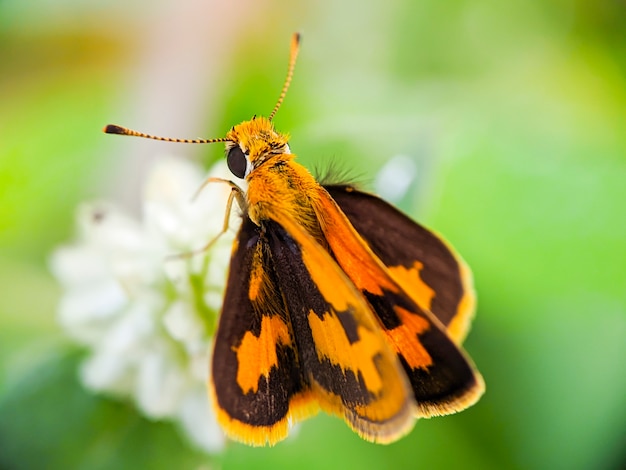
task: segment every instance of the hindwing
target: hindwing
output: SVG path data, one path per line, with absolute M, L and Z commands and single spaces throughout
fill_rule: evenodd
M 418 416 L 429 416 L 449 414 L 466 408 L 476 402 L 484 390 L 483 380 L 465 353 L 449 335 L 444 324 L 428 309 L 423 307 L 417 295 L 411 295 L 411 285 L 399 280 L 395 276 L 367 243 L 367 233 L 361 236 L 327 191 L 321 188 L 312 202 L 319 219 L 326 240 L 335 259 L 356 287 L 368 301 L 389 341 L 399 358 L 411 383 L 416 402 Z M 371 217 L 374 221 L 384 219 L 390 206 L 369 205 L 370 212 L 361 212 L 361 218 Z M 362 197 L 358 194 L 356 202 L 361 202 Z M 387 229 L 393 233 L 392 228 L 387 225 Z

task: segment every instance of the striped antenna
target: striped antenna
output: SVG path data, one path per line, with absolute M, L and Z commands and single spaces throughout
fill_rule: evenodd
M 223 142 L 230 141 L 226 138 L 202 139 L 184 139 L 164 137 L 152 135 L 137 131 L 113 124 L 108 124 L 103 130 L 105 133 L 110 134 L 125 135 L 139 137 L 161 141 L 167 142 L 182 143 L 201 144 Z
M 294 33 L 292 37 L 289 62 L 287 75 L 280 95 L 278 100 L 275 106 L 268 119 L 271 121 L 282 104 L 291 82 L 299 50 L 300 38 L 300 33 Z

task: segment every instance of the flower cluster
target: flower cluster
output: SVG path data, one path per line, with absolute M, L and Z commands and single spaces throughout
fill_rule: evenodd
M 220 232 L 230 187 L 220 184 L 210 184 L 192 201 L 192 196 L 202 183 L 205 176 L 200 168 L 188 162 L 172 158 L 163 158 L 156 163 L 145 185 L 141 219 L 136 219 L 110 204 L 101 202 L 81 205 L 77 212 L 78 238 L 73 244 L 59 248 L 52 256 L 51 268 L 64 290 L 59 309 L 60 321 L 68 334 L 89 351 L 80 371 L 81 381 L 89 389 L 132 399 L 143 414 L 154 419 L 171 419 L 179 423 L 195 445 L 210 452 L 219 450 L 223 444 L 223 436 L 212 413 L 206 391 L 211 343 L 225 282 L 233 230 L 220 237 L 209 251 L 197 252 Z M 225 177 L 227 170 L 223 164 L 217 164 L 209 175 Z

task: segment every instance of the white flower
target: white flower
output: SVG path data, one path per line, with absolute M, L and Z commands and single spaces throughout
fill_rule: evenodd
M 179 422 L 194 444 L 208 451 L 218 451 L 223 444 L 223 435 L 216 422 L 208 402 L 206 387 L 209 372 L 211 340 L 225 282 L 233 230 L 224 235 L 206 252 L 186 257 L 171 257 L 203 248 L 222 229 L 227 200 L 230 189 L 226 184 L 209 184 L 192 202 L 192 197 L 205 178 L 198 166 L 173 158 L 164 158 L 155 165 L 145 186 L 142 219 L 136 220 L 108 203 L 83 204 L 78 210 L 77 219 L 79 231 L 78 239 L 74 244 L 59 248 L 52 256 L 51 269 L 65 290 L 59 308 L 60 321 L 69 335 L 88 349 L 88 356 L 81 368 L 81 380 L 91 390 L 132 397 L 140 410 L 148 417 L 172 419 Z M 210 175 L 226 177 L 227 171 L 224 164 L 217 164 Z M 238 225 L 234 216 L 230 227 Z

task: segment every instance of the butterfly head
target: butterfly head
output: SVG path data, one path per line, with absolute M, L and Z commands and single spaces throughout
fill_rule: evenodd
M 264 117 L 254 117 L 250 120 L 243 122 L 233 127 L 226 135 L 226 149 L 227 163 L 231 172 L 239 178 L 246 178 L 252 171 L 265 163 L 278 157 L 291 154 L 288 142 L 289 136 L 276 131 L 271 121 Z

